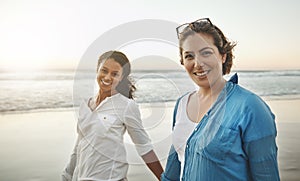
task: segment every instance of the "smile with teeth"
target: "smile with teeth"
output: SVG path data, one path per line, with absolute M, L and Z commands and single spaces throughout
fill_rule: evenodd
M 208 71 L 204 71 L 202 72 L 195 72 L 194 75 L 199 76 L 205 76 L 210 72 Z
M 109 86 L 107 85 L 111 85 L 111 82 L 107 82 L 103 80 L 100 81 L 103 83 L 103 84 Z

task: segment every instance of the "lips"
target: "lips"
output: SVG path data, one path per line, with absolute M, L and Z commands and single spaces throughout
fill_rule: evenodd
M 107 86 L 111 85 L 113 83 L 109 82 L 106 82 L 108 81 L 101 80 L 102 84 L 106 85 Z
M 203 77 L 207 76 L 207 74 L 211 71 L 208 70 L 204 71 L 194 72 L 193 74 L 199 77 Z

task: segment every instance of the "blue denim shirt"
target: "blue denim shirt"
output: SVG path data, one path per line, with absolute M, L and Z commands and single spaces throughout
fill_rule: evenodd
M 189 138 L 187 142 L 185 154 L 185 164 L 182 181 L 235 181 L 280 181 L 277 161 L 277 148 L 275 140 L 277 134 L 275 122 L 275 117 L 265 102 L 256 95 L 238 85 L 233 81 L 228 81 L 214 104 L 197 126 Z M 161 177 L 162 181 L 180 181 L 180 163 L 178 160 L 178 155 L 172 145 L 165 170 Z

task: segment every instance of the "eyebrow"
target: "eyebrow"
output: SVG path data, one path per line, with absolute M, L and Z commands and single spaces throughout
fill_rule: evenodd
M 99 69 L 103 69 L 108 70 L 108 68 L 104 66 L 103 66 Z M 114 70 L 111 72 L 115 73 L 119 73 L 121 71 L 115 70 L 114 72 Z
M 214 51 L 214 49 L 210 47 L 205 47 L 199 50 L 199 52 L 201 52 L 207 49 L 212 49 L 210 50 Z M 184 53 L 190 53 L 192 51 L 184 51 Z

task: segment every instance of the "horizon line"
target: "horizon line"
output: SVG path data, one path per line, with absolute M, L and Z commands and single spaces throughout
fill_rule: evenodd
M 45 72 L 50 71 L 48 72 L 53 72 L 57 71 L 58 72 L 65 71 L 69 72 L 74 71 L 96 71 L 93 69 L 83 69 L 65 68 L 61 68 L 53 69 L 55 68 L 45 69 L 39 69 L 31 70 L 33 69 L 23 70 L 13 70 L 1 69 L 0 67 L 0 73 L 14 73 L 21 72 L 19 73 L 32 72 Z M 277 69 L 272 68 L 268 69 L 262 69 L 260 68 L 254 69 L 250 68 L 252 69 L 232 69 L 230 73 L 235 72 L 253 72 L 272 71 L 300 71 L 300 68 L 296 69 L 295 68 Z M 183 69 L 163 69 L 157 68 L 159 69 L 132 69 L 131 72 L 135 72 L 150 71 L 186 71 Z

